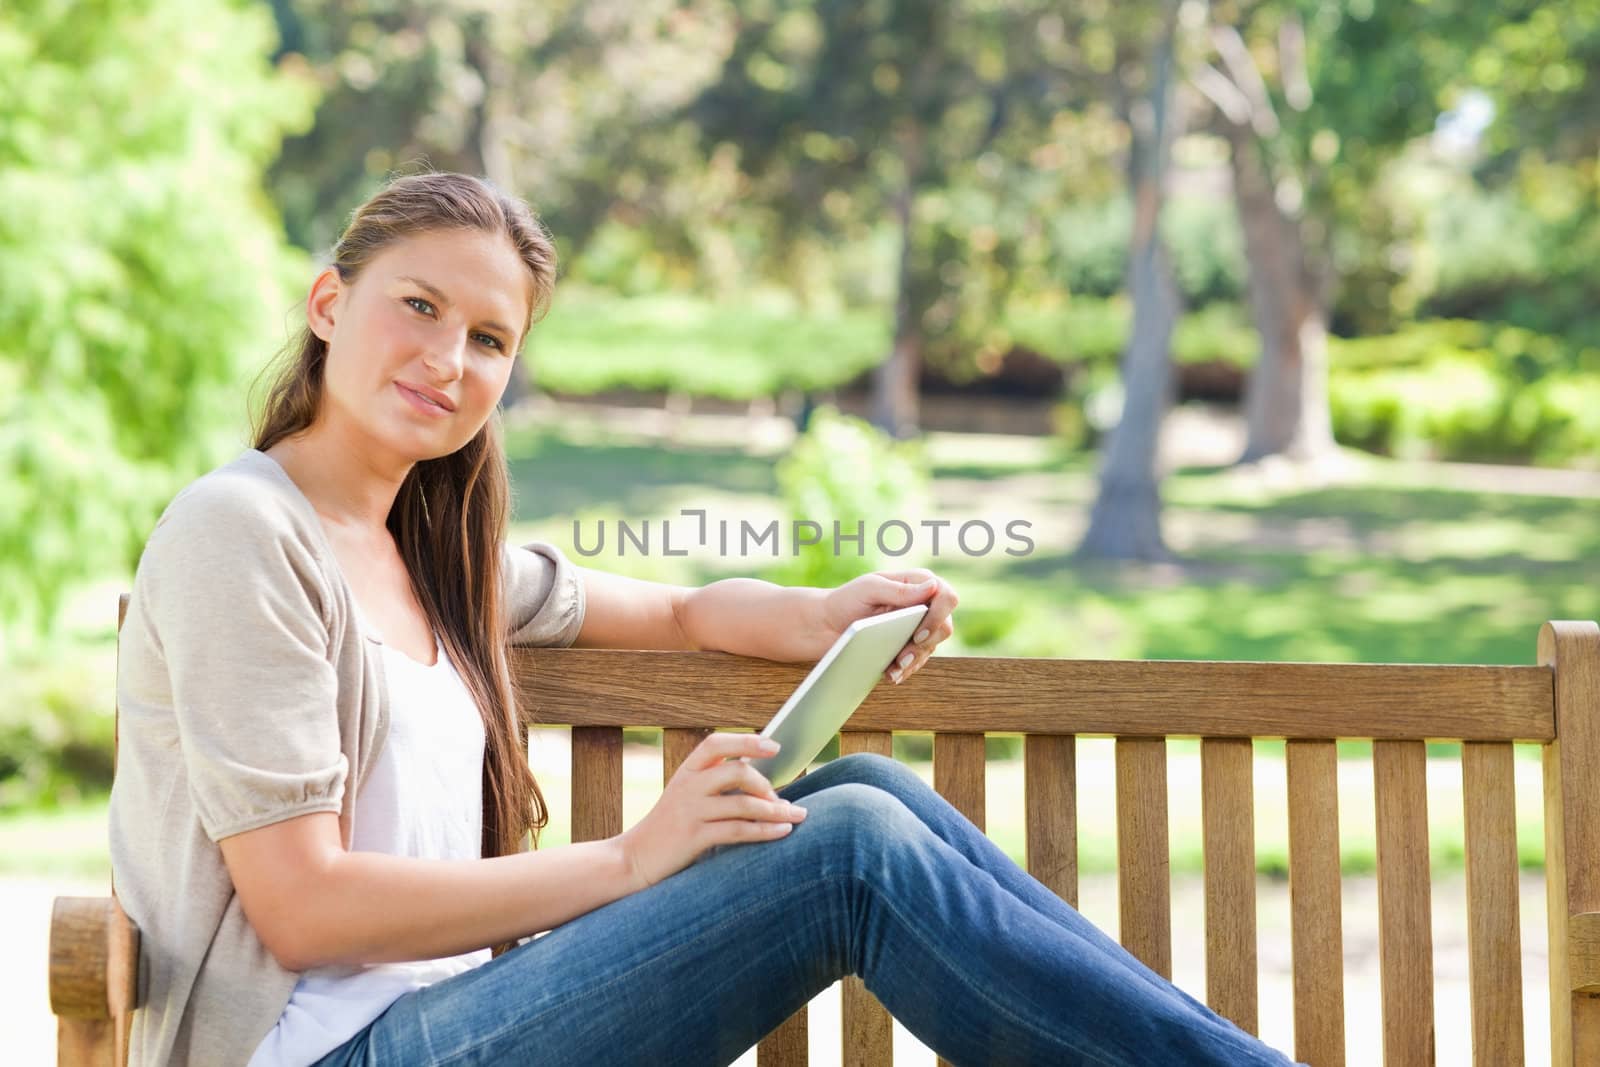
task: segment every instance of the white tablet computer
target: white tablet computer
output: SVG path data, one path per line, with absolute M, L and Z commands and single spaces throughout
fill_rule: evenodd
M 773 757 L 745 758 L 777 788 L 789 782 L 805 770 L 861 704 L 919 626 L 928 609 L 925 603 L 857 620 L 850 624 L 767 724 L 760 736 L 778 741 L 782 749 Z

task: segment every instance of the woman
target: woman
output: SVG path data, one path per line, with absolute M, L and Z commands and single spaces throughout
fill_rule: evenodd
M 507 644 L 719 649 L 791 662 L 816 659 L 855 617 L 928 602 L 928 620 L 890 673 L 900 682 L 950 633 L 955 593 L 927 571 L 866 575 L 834 590 L 782 588 L 742 578 L 682 589 L 579 569 L 549 544 L 503 545 L 509 493 L 495 407 L 556 278 L 553 246 L 525 205 L 470 177 L 433 173 L 396 180 L 359 209 L 309 293 L 304 338 L 269 395 L 252 450 L 188 486 L 163 513 L 140 561 L 119 648 L 120 763 L 110 811 L 116 888 L 143 933 L 145 1005 L 134 1021 L 132 1059 L 139 1064 L 727 1063 L 842 974 L 859 974 L 899 1020 L 956 1063 L 1283 1063 L 1279 1056 L 1150 972 L 1020 869 L 908 770 L 879 756 L 845 756 L 776 792 L 742 757 L 768 754 L 755 735 L 712 734 L 690 755 L 643 820 L 613 839 L 524 852 L 547 813 L 520 747 L 507 666 Z

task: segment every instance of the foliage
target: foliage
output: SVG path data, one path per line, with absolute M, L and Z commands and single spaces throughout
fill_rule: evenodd
M 1079 298 L 1067 301 L 1020 303 L 1009 310 L 1006 322 L 1016 341 L 1061 362 L 1094 368 L 1113 367 L 1125 348 L 1132 311 L 1125 299 L 1115 297 L 1106 299 Z M 1260 345 L 1240 305 L 1215 303 L 1181 317 L 1175 330 L 1172 345 L 1174 359 L 1179 363 L 1222 362 L 1245 368 L 1253 363 Z
M 1239 303 L 1245 295 L 1245 266 L 1244 253 L 1233 207 L 1224 199 L 1174 193 L 1163 206 L 1162 224 L 1185 308 L 1190 310 L 1218 302 Z M 1123 293 L 1125 286 L 1132 210 L 1125 195 L 1109 199 L 1065 204 L 1050 220 L 1049 228 L 1061 274 L 1060 283 L 1070 295 L 1109 298 Z
M 821 525 L 820 543 L 791 548 L 792 555 L 773 569 L 773 579 L 782 584 L 833 587 L 869 571 L 915 564 L 923 538 L 917 536 L 910 555 L 889 556 L 878 543 L 880 524 L 896 520 L 907 524 L 915 536 L 929 489 L 927 466 L 918 442 L 898 442 L 863 420 L 841 414 L 825 405 L 814 412 L 806 431 L 777 466 L 777 479 L 781 497 L 792 520 L 813 522 Z M 864 534 L 860 543 L 832 540 L 836 525 L 845 537 L 854 534 L 859 525 Z M 893 528 L 884 535 L 884 543 L 893 549 L 903 537 Z
M 93 646 L 78 642 L 64 642 L 47 652 L 16 657 L 7 667 L 9 682 L 6 701 L 0 705 L 0 812 L 39 806 L 65 804 L 110 788 L 113 767 L 114 718 L 110 710 L 115 679 L 114 649 L 103 642 Z
M 875 271 L 893 287 L 879 307 L 892 312 L 908 346 L 948 371 L 1002 353 L 1009 343 L 999 327 L 999 310 L 1012 289 L 1047 284 L 1059 268 L 1049 220 L 1058 207 L 1076 195 L 1101 193 L 1115 181 L 1109 159 L 1117 144 L 1119 124 L 1101 102 L 1089 103 L 1067 77 L 1078 46 L 1057 4 L 960 2 L 932 6 L 911 0 L 865 5 L 817 0 L 744 6 L 723 71 L 686 112 L 708 159 L 730 161 L 744 195 L 738 214 L 761 219 L 761 240 L 751 247 L 750 269 L 810 294 L 823 287 L 854 304 L 863 288 L 817 264 L 842 243 L 869 244 L 881 252 Z
M 1487 461 L 1593 465 L 1600 456 L 1600 349 L 1577 350 L 1558 339 L 1518 328 L 1465 321 L 1416 323 L 1390 336 L 1333 343 L 1335 369 L 1330 386 L 1335 433 L 1345 443 L 1393 455 Z
M 390 174 L 423 165 L 484 175 L 537 206 L 569 256 L 613 213 L 652 218 L 652 242 L 689 250 L 707 231 L 691 224 L 724 204 L 729 194 L 690 149 L 693 134 L 676 120 L 677 110 L 716 74 L 731 32 L 732 7 L 722 0 L 554 0 L 531 6 L 514 0 L 275 0 L 285 51 L 310 68 L 325 91 L 313 128 L 288 142 L 270 177 L 293 240 L 308 249 L 325 249 L 341 230 L 346 214 Z
M 560 290 L 550 313 L 529 338 L 534 377 L 544 388 L 585 394 L 611 388 L 661 389 L 737 399 L 775 395 L 785 389 L 826 389 L 847 381 L 878 362 L 887 346 L 886 320 L 869 309 L 846 310 L 836 314 L 801 315 L 784 293 L 756 293 L 736 302 L 715 302 L 683 293 L 662 292 L 623 300 L 603 292 L 569 286 Z
M 1506 462 L 1591 463 L 1600 453 L 1599 403 L 1593 391 L 1600 376 L 1600 350 L 1516 327 L 1464 320 L 1429 320 L 1363 339 L 1330 339 L 1332 404 L 1336 437 L 1346 444 L 1392 455 Z M 825 390 L 844 385 L 872 364 L 882 350 L 884 319 L 867 310 L 812 317 L 780 299 L 715 302 L 679 293 L 624 300 L 595 290 L 568 288 L 534 338 L 535 377 L 547 388 L 579 394 L 626 386 L 743 399 L 772 395 L 786 388 Z M 1069 367 L 1066 417 L 1080 445 L 1105 418 L 1087 410 L 1115 400 L 1118 361 L 1126 341 L 1130 311 L 1124 298 L 1016 303 L 1003 322 L 1008 337 Z M 1255 360 L 1259 345 L 1242 307 L 1215 303 L 1181 318 L 1172 345 L 1179 365 L 1217 362 L 1247 368 Z
M 280 134 L 309 118 L 309 94 L 266 64 L 272 29 L 265 9 L 239 0 L 123 0 L 65 5 L 24 0 L 0 11 L 0 232 L 0 586 L 0 626 L 35 634 L 47 628 L 70 582 L 130 565 L 160 506 L 180 484 L 217 462 L 239 442 L 246 413 L 240 400 L 245 368 L 258 364 L 282 329 L 287 260 L 276 223 L 256 184 L 259 171 L 276 150 Z

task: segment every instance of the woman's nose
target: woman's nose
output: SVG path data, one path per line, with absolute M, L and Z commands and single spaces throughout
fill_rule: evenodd
M 434 375 L 441 380 L 450 381 L 460 377 L 464 363 L 466 338 L 462 336 L 445 342 L 424 355 L 423 359 L 425 364 Z

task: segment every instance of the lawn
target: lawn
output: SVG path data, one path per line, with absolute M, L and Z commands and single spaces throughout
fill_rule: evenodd
M 1600 591 L 1591 562 L 1600 556 L 1600 499 L 1519 495 L 1513 468 L 1505 472 L 1507 492 L 1452 490 L 1420 485 L 1413 466 L 1359 459 L 1360 482 L 1329 488 L 1273 491 L 1233 471 L 1180 470 L 1164 485 L 1164 526 L 1181 562 L 1154 566 L 1109 566 L 1078 560 L 1072 555 L 1095 490 L 1091 456 L 1062 454 L 1046 440 L 929 435 L 935 500 L 930 515 L 955 519 L 1028 520 L 1037 547 L 1027 558 L 949 554 L 917 560 L 949 578 L 963 594 L 957 635 L 948 652 L 1079 657 L 1473 663 L 1532 663 L 1538 624 L 1550 618 L 1600 618 Z M 590 541 L 598 518 L 660 521 L 687 507 L 706 507 L 712 517 L 765 519 L 781 515 L 771 459 L 732 445 L 664 448 L 652 440 L 601 439 L 577 417 L 559 427 L 520 428 L 513 437 L 519 535 L 542 536 L 571 552 L 575 515 Z M 725 560 L 708 553 L 680 558 L 615 556 L 614 545 L 588 565 L 695 584 L 729 573 L 757 573 L 772 560 Z

